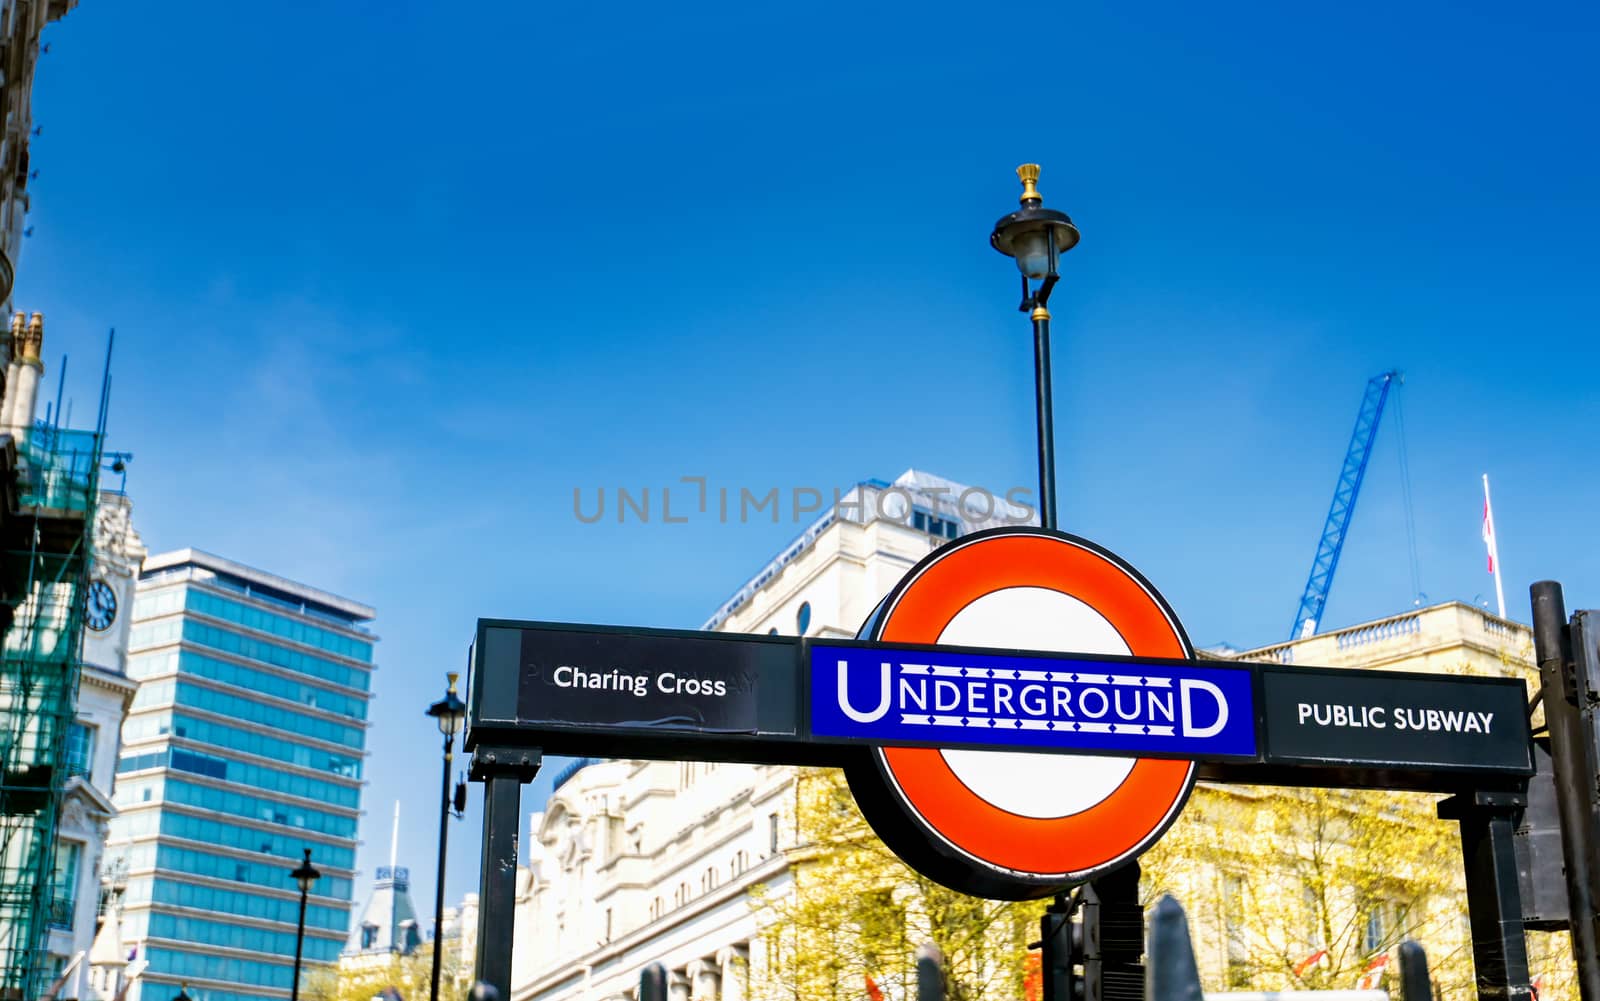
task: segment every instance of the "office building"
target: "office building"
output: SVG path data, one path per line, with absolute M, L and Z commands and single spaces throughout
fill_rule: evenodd
M 183 983 L 195 1001 L 266 1001 L 290 996 L 300 891 L 290 876 L 307 848 L 322 877 L 312 888 L 306 915 L 305 962 L 309 966 L 336 962 L 349 928 L 374 638 L 366 626 L 376 614 L 366 605 L 198 550 L 183 550 L 146 559 L 134 605 L 127 672 L 141 684 L 123 729 L 109 852 L 125 873 L 122 936 L 149 964 L 129 1000 L 167 1001 Z

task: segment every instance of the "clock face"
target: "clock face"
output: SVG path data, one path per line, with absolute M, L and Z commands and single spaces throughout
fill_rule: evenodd
M 86 620 L 89 627 L 97 631 L 103 631 L 109 628 L 114 621 L 117 613 L 117 601 L 115 592 L 111 586 L 102 579 L 95 579 L 90 585 L 88 593 Z

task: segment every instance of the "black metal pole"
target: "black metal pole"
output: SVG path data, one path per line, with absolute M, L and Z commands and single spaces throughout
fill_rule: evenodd
M 1199 975 L 1186 916 L 1181 906 L 1171 895 L 1165 895 L 1155 906 L 1150 922 L 1148 956 L 1150 966 L 1145 997 L 1164 1001 L 1202 1001 L 1203 997 Z
M 452 762 L 453 734 L 447 733 L 444 738 L 443 769 L 441 792 L 434 922 L 434 938 L 431 976 L 430 1001 L 438 1001 L 443 947 L 442 934 L 442 925 L 445 895 L 445 882 L 450 794 L 449 782 Z
M 300 895 L 296 945 L 293 971 L 292 976 L 291 1001 L 298 1001 L 298 993 L 300 980 L 308 891 L 306 887 L 302 886 Z
M 920 946 L 916 952 L 917 987 L 916 994 L 917 1001 L 945 1001 L 947 993 L 944 977 L 942 953 L 934 943 L 928 942 Z
M 480 903 L 475 974 L 479 982 L 495 987 L 501 998 L 510 998 L 520 820 L 521 786 L 535 777 L 542 757 L 538 750 L 479 746 L 475 748 L 469 777 L 484 784 L 483 847 L 480 880 Z
M 1035 306 L 1031 313 L 1034 331 L 1036 382 L 1036 402 L 1038 429 L 1038 460 L 1040 491 L 1040 524 L 1047 529 L 1054 529 L 1058 527 L 1055 487 L 1055 469 L 1050 348 L 1050 313 L 1043 303 Z
M 1481 792 L 1460 794 L 1437 804 L 1440 818 L 1459 820 L 1466 881 L 1474 963 L 1479 1001 L 1530 1001 L 1530 977 L 1514 840 L 1515 821 L 1527 803 L 1522 793 Z
M 1398 950 L 1399 966 L 1400 994 L 1401 1001 L 1432 1001 L 1434 995 L 1428 969 L 1425 951 L 1421 945 L 1413 940 L 1407 939 L 1401 943 Z
M 639 1001 L 669 1001 L 667 984 L 668 978 L 666 969 L 661 963 L 655 962 L 648 965 L 642 970 L 639 991 Z
M 1560 583 L 1546 580 L 1530 586 L 1536 659 L 1539 667 L 1546 724 L 1548 729 L 1568 891 L 1569 923 L 1582 1001 L 1600 1001 L 1600 930 L 1596 924 L 1596 879 L 1600 877 L 1600 826 L 1595 817 L 1596 770 L 1587 753 L 1578 680 L 1573 660 L 1572 641 Z

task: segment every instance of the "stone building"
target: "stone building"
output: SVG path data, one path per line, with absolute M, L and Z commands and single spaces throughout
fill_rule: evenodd
M 0 83 L 0 99 L 4 112 L 4 131 L 0 138 L 0 299 L 9 313 L 15 273 L 30 200 L 27 187 L 32 175 L 29 147 L 34 130 L 31 99 L 35 72 L 41 51 L 40 36 L 46 25 L 61 18 L 76 6 L 77 0 L 0 0 Z

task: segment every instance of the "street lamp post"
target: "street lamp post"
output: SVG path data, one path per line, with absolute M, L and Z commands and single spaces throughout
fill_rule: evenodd
M 307 898 L 312 885 L 323 875 L 311 863 L 311 848 L 305 848 L 303 863 L 289 874 L 298 884 L 300 891 L 299 909 L 295 956 L 292 980 L 291 1001 L 298 1001 L 298 992 L 299 988 L 307 906 Z
M 1041 170 L 1037 164 L 1023 164 L 1016 169 L 1024 188 L 1020 201 L 1022 208 L 999 219 L 990 237 L 992 247 L 1015 260 L 1021 275 L 1023 297 L 1018 310 L 1030 313 L 1034 331 L 1041 526 L 1052 530 L 1058 526 L 1055 481 L 1048 298 L 1058 279 L 1058 257 L 1079 243 L 1080 233 L 1066 213 L 1044 208 L 1036 184 Z
M 451 808 L 450 778 L 455 737 L 465 723 L 466 705 L 455 692 L 459 674 L 451 672 L 448 676 L 448 688 L 444 698 L 432 704 L 427 711 L 427 715 L 434 717 L 443 736 L 443 772 L 440 807 L 440 822 L 436 890 L 434 933 L 430 995 L 430 1001 L 438 1001 L 441 970 L 442 946 L 442 925 L 445 895 L 445 879 L 448 824 Z

